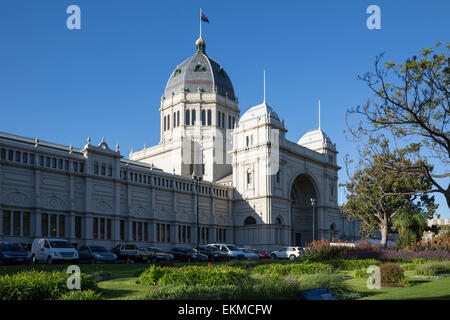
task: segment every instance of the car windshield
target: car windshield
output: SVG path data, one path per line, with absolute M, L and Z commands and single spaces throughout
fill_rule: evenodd
M 227 247 L 228 247 L 230 251 L 241 251 L 238 247 L 231 245 L 227 245 Z
M 211 246 L 209 246 L 205 248 L 206 250 L 215 251 L 220 251 L 217 247 Z
M 25 252 L 25 249 L 22 247 L 18 245 L 12 244 L 1 244 L 0 247 L 0 251 L 19 252 Z
M 57 241 L 50 241 L 50 246 L 53 248 L 73 248 L 72 244 L 68 241 L 64 241 L 61 240 Z
M 106 248 L 98 246 L 94 247 L 90 247 L 92 252 L 107 252 Z
M 241 250 L 244 251 L 246 253 L 254 253 L 252 251 L 248 249 L 243 249 L 245 250 Z
M 134 245 L 125 245 L 124 248 L 126 250 L 135 250 L 138 248 Z
M 196 251 L 197 250 L 188 248 L 183 250 L 186 252 L 191 253 L 196 253 Z

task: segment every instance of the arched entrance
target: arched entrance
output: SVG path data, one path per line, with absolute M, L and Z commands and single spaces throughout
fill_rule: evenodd
M 313 208 L 311 199 L 316 199 L 315 215 L 314 222 L 314 230 L 315 228 L 314 237 L 317 241 L 318 237 L 318 216 L 317 212 L 318 194 L 310 177 L 306 174 L 302 174 L 297 176 L 292 185 L 290 194 L 291 204 L 291 245 L 296 246 L 304 246 L 313 240 Z

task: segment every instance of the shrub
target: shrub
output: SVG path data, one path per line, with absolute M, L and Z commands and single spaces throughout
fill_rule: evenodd
M 385 263 L 380 266 L 381 278 L 381 283 L 384 284 L 402 284 L 404 280 L 404 271 L 398 264 L 389 262 Z
M 375 250 L 371 249 L 369 250 L 361 250 L 349 251 L 341 254 L 340 258 L 349 259 L 375 259 L 383 261 L 402 262 L 411 262 L 415 259 L 419 258 L 425 260 L 450 260 L 450 252 L 442 250 L 426 250 L 422 251 L 402 250 L 397 250 L 379 249 Z
M 60 300 L 99 300 L 103 299 L 101 293 L 98 293 L 92 290 L 72 290 L 62 295 L 59 299 Z
M 253 269 L 253 273 L 268 274 L 273 274 L 283 276 L 290 275 L 299 276 L 297 275 L 320 273 L 333 272 L 333 267 L 328 264 L 321 263 L 315 262 L 317 263 L 305 263 L 273 264 L 262 265 L 258 266 Z
M 336 269 L 345 270 L 351 270 L 349 271 L 362 269 L 366 270 L 370 265 L 380 265 L 381 261 L 374 259 L 364 259 L 358 260 L 352 259 L 354 260 L 346 259 L 336 259 L 332 260 L 328 260 L 323 262 L 331 265 Z
M 370 275 L 367 272 L 367 268 L 360 268 L 355 270 L 351 273 L 352 277 L 359 278 L 366 278 Z
M 247 280 L 248 276 L 247 272 L 243 269 L 230 267 L 225 265 L 218 265 L 214 266 L 186 266 L 174 268 L 167 267 L 151 266 L 141 274 L 138 281 L 143 284 L 150 285 L 166 285 L 170 284 L 177 285 L 224 285 L 237 284 Z
M 0 299 L 5 300 L 36 300 L 57 299 L 63 294 L 70 290 L 67 287 L 67 280 L 70 275 L 62 271 L 45 272 L 43 271 L 24 271 L 11 275 L 4 275 L 0 276 Z M 87 289 L 98 290 L 97 284 L 94 278 L 89 275 L 81 274 L 81 289 Z
M 132 298 L 132 299 L 153 300 L 171 299 L 184 300 L 230 300 L 239 296 L 238 292 L 239 288 L 234 285 L 217 285 L 213 286 L 195 285 L 167 285 L 165 286 L 158 286 L 148 292 L 142 296 Z
M 265 299 L 269 300 L 284 299 L 294 299 L 298 298 L 299 290 L 299 286 L 298 281 L 290 279 L 290 280 L 278 275 L 269 274 L 261 277 L 255 281 L 249 291 L 249 287 L 242 289 L 240 299 Z
M 419 265 L 417 265 L 415 270 L 417 274 L 421 275 L 432 276 L 438 275 L 441 274 L 450 274 L 450 261 L 444 261 L 440 262 L 431 262 Z

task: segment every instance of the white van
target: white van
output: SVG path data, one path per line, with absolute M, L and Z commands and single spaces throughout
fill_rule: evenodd
M 225 244 L 218 243 L 214 244 L 207 244 L 216 247 L 220 250 L 226 252 L 230 259 L 244 259 L 245 257 L 245 253 L 240 249 L 236 246 L 231 244 Z
M 77 251 L 69 241 L 62 239 L 56 239 L 38 238 L 33 241 L 31 249 L 31 254 L 33 263 L 45 262 L 49 264 L 59 261 L 65 261 L 78 262 L 79 256 Z

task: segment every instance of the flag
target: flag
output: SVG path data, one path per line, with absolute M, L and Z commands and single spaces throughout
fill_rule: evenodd
M 201 14 L 201 20 L 205 22 L 209 23 L 209 21 L 207 17 L 202 13 Z

